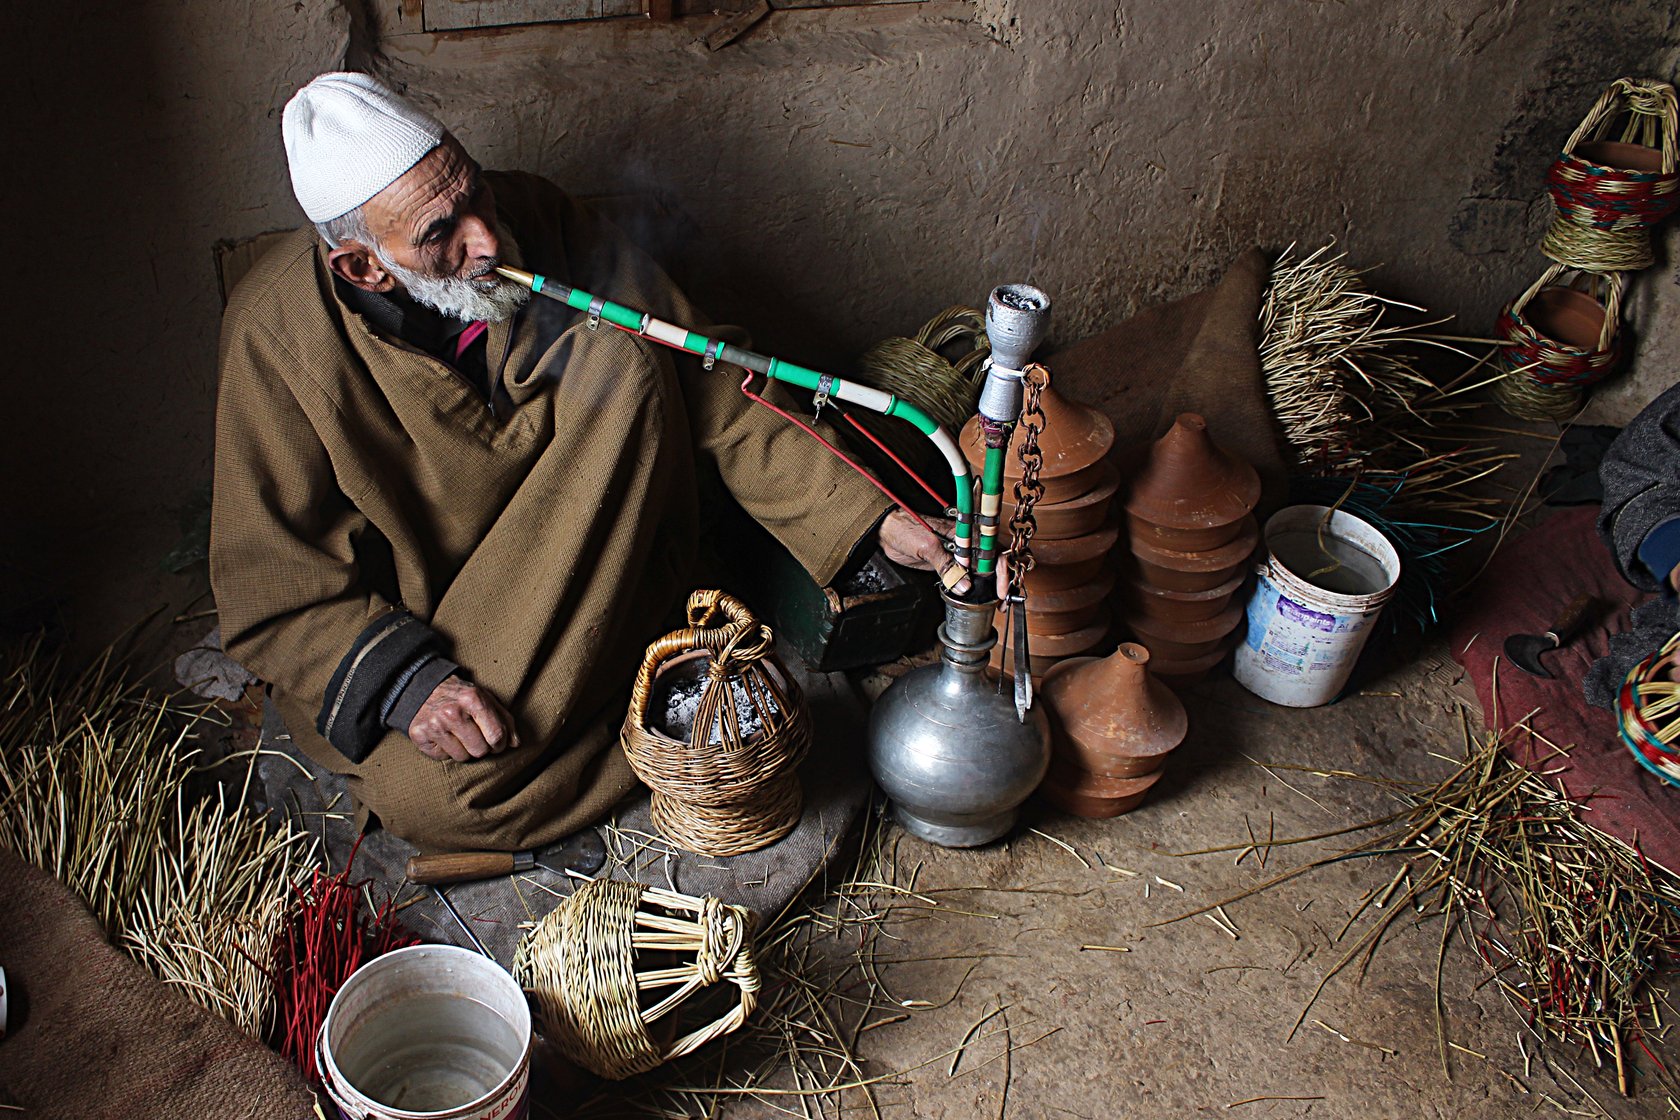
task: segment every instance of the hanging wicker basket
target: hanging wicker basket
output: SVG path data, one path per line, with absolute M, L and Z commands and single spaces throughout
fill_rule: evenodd
M 687 602 L 689 628 L 666 635 L 649 647 L 637 677 L 620 741 L 634 772 L 652 791 L 652 820 L 663 836 L 682 849 L 709 856 L 729 856 L 760 849 L 787 835 L 799 821 L 803 798 L 795 769 L 811 745 L 811 721 L 802 692 L 773 655 L 774 636 L 739 600 L 721 591 L 696 591 Z M 689 729 L 671 725 L 654 706 L 668 701 L 674 691 L 698 694 Z
M 534 998 L 539 1026 L 569 1060 L 604 1078 L 622 1080 L 679 1057 L 739 1028 L 756 1008 L 761 981 L 752 950 L 753 914 L 744 908 L 631 883 L 597 880 L 584 883 L 520 942 L 514 959 L 514 977 Z M 723 982 L 734 986 L 729 1008 L 712 1021 L 677 1037 L 680 1007 Z
M 1619 318 L 1624 279 L 1620 273 L 1600 274 L 1576 270 L 1567 282 L 1558 283 L 1568 269 L 1554 264 L 1526 291 L 1502 312 L 1494 334 L 1505 343 L 1499 357 L 1506 374 L 1494 385 L 1494 396 L 1509 414 L 1526 420 L 1562 420 L 1579 410 L 1586 388 L 1614 371 L 1624 351 Z
M 1541 246 L 1549 258 L 1570 267 L 1597 272 L 1641 270 L 1655 262 L 1651 230 L 1680 206 L 1680 173 L 1677 169 L 1677 129 L 1680 125 L 1675 89 L 1664 81 L 1620 78 L 1607 88 L 1569 139 L 1547 174 L 1547 186 L 1557 212 Z M 1619 134 L 1610 135 L 1619 123 Z

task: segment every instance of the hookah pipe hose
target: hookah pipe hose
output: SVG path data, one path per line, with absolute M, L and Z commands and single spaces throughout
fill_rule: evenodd
M 940 576 L 950 589 L 969 573 L 973 515 L 973 482 L 966 461 L 951 437 L 922 410 L 895 395 L 717 340 L 531 272 L 504 266 L 495 269 L 502 277 L 587 314 L 592 329 L 603 320 L 615 328 L 700 357 L 707 371 L 720 361 L 747 369 L 749 375 L 742 383 L 743 394 L 800 427 L 926 526 L 904 502 L 813 428 L 748 388 L 755 373 L 813 392 L 820 400 L 830 397 L 910 422 L 932 442 L 950 467 L 955 485 L 954 563 Z M 939 500 L 940 496 L 919 479 L 916 480 Z M 996 473 L 1001 483 L 1001 452 Z

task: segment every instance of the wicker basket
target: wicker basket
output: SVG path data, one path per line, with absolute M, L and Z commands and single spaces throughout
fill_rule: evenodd
M 1598 272 L 1641 270 L 1655 261 L 1650 231 L 1680 205 L 1680 173 L 1677 169 L 1677 125 L 1680 121 L 1674 87 L 1662 81 L 1621 78 L 1608 87 L 1569 139 L 1547 174 L 1547 186 L 1557 212 L 1541 246 L 1549 258 L 1569 267 Z M 1619 137 L 1611 138 L 1611 129 L 1622 121 Z
M 584 883 L 520 942 L 514 961 L 514 977 L 534 998 L 539 1026 L 568 1059 L 602 1077 L 621 1080 L 692 1052 L 707 1042 L 739 1029 L 756 1007 L 761 980 L 752 952 L 753 914 L 744 908 L 631 883 L 597 880 Z M 676 1028 L 660 1031 L 672 1041 L 656 1041 L 649 1028 L 672 1016 L 666 1027 L 677 1022 L 678 1008 L 707 989 L 726 981 L 737 989 L 728 1010 L 711 1022 L 675 1038 Z
M 665 636 L 647 648 L 620 739 L 633 771 L 652 791 L 652 819 L 662 835 L 682 849 L 704 855 L 727 856 L 757 850 L 785 836 L 799 821 L 803 801 L 795 768 L 810 747 L 811 722 L 802 692 L 772 654 L 774 635 L 738 599 L 719 591 L 696 591 L 688 601 L 689 628 Z M 674 738 L 648 714 L 651 701 L 682 681 L 702 682 L 689 740 Z
M 1502 407 L 1513 416 L 1534 420 L 1564 420 L 1579 410 L 1586 388 L 1614 371 L 1624 352 L 1619 319 L 1624 280 L 1620 273 L 1601 274 L 1575 271 L 1567 282 L 1559 282 L 1567 270 L 1561 265 L 1553 265 L 1525 292 L 1502 312 L 1494 333 L 1504 344 L 1499 357 L 1506 374 L 1495 384 L 1494 395 Z
M 1680 734 L 1680 685 L 1672 679 L 1680 658 L 1680 633 L 1643 660 L 1630 671 L 1619 692 L 1617 700 L 1618 731 L 1624 743 L 1643 767 L 1671 785 L 1680 786 L 1680 752 L 1673 744 Z

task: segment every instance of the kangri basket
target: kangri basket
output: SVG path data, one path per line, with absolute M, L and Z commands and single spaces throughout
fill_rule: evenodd
M 762 982 L 752 951 L 753 913 L 712 898 L 697 898 L 634 883 L 595 879 L 582 884 L 521 941 L 514 957 L 514 978 L 533 996 L 539 1026 L 568 1059 L 603 1078 L 621 1080 L 687 1054 L 743 1025 L 756 1007 Z M 678 1010 L 714 985 L 733 985 L 728 1007 L 714 1019 L 677 1037 Z
M 788 834 L 799 821 L 803 800 L 795 768 L 810 748 L 811 720 L 802 692 L 773 655 L 774 635 L 737 599 L 721 591 L 695 591 L 688 601 L 689 628 L 666 635 L 649 647 L 637 677 L 620 739 L 631 767 L 652 792 L 652 820 L 662 835 L 684 850 L 710 856 L 729 856 L 760 849 Z M 654 698 L 685 682 L 700 689 L 687 739 L 677 738 L 649 711 Z
M 1555 209 L 1554 219 L 1542 243 L 1542 250 L 1553 260 L 1570 267 L 1598 272 L 1635 271 L 1651 266 L 1655 259 L 1650 230 L 1680 207 L 1680 173 L 1677 169 L 1677 125 L 1680 121 L 1674 87 L 1659 80 L 1620 78 L 1607 88 L 1572 135 L 1545 177 Z M 1622 128 L 1613 139 L 1612 130 L 1619 122 Z
M 1553 265 L 1526 291 L 1502 311 L 1494 333 L 1504 344 L 1498 357 L 1505 373 L 1494 386 L 1495 399 L 1512 416 L 1534 420 L 1561 420 L 1573 415 L 1583 402 L 1584 390 L 1612 372 L 1621 360 L 1624 349 L 1619 319 L 1624 280 L 1620 273 L 1596 274 Z M 1565 271 L 1574 273 L 1564 282 Z

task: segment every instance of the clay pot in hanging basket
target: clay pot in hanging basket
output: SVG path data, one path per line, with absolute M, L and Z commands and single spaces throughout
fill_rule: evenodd
M 1074 658 L 1062 663 L 1045 676 L 1041 690 L 1052 715 L 1054 753 L 1082 771 L 1113 778 L 1135 777 L 1158 768 L 1172 750 L 1182 742 L 1187 730 L 1187 716 L 1180 701 L 1149 674 L 1150 652 L 1135 643 L 1122 643 L 1115 653 L 1105 658 Z
M 1253 467 L 1222 450 L 1209 435 L 1204 418 L 1194 413 L 1181 414 L 1167 433 L 1155 442 L 1130 485 L 1124 510 L 1133 521 L 1194 536 L 1212 536 L 1210 544 L 1190 543 L 1167 547 L 1196 548 L 1216 547 L 1229 541 L 1232 535 L 1218 536 L 1222 530 L 1250 514 L 1260 497 L 1260 478 Z
M 762 982 L 753 954 L 754 915 L 744 908 L 627 882 L 595 880 L 582 883 L 520 942 L 511 971 L 532 998 L 541 1031 L 569 1060 L 603 1078 L 622 1080 L 694 1051 L 709 1041 L 739 1029 L 756 1007 Z M 718 1017 L 675 1037 L 682 1010 L 691 999 L 727 985 L 731 998 Z
M 1035 543 L 1083 536 L 1099 529 L 1107 523 L 1113 499 L 1119 488 L 1119 473 L 1110 463 L 1098 463 L 1101 480 L 1094 488 L 1079 496 L 1066 501 L 1040 502 L 1033 509 L 1036 524 Z M 1016 506 L 1010 490 L 1005 492 L 1001 518 L 1007 524 L 1013 516 Z
M 1213 588 L 1200 591 L 1175 591 L 1155 586 L 1140 578 L 1128 580 L 1124 600 L 1135 613 L 1171 622 L 1192 621 L 1213 617 L 1225 609 L 1246 578 L 1246 572 L 1240 569 L 1232 577 Z
M 649 647 L 635 683 L 620 741 L 633 771 L 652 791 L 652 819 L 662 835 L 682 849 L 704 855 L 727 856 L 760 849 L 788 834 L 799 820 L 803 800 L 795 768 L 811 744 L 811 720 L 801 691 L 773 655 L 774 636 L 739 600 L 721 591 L 696 591 L 687 602 L 690 627 L 665 636 Z M 679 700 L 666 709 L 680 713 L 676 727 L 667 722 L 665 711 L 652 711 L 655 700 L 691 693 L 698 699 L 690 708 Z
M 1624 355 L 1619 316 L 1624 280 L 1620 273 L 1601 275 L 1572 270 L 1568 282 L 1558 282 L 1567 270 L 1555 264 L 1502 313 L 1496 325 L 1495 335 L 1504 343 L 1498 359 L 1506 374 L 1494 385 L 1494 395 L 1506 412 L 1523 419 L 1565 419 L 1578 409 L 1584 389 L 1612 373 Z
M 1596 272 L 1643 270 L 1655 262 L 1651 230 L 1680 207 L 1680 169 L 1676 168 L 1679 115 L 1674 88 L 1664 81 L 1620 78 L 1607 88 L 1567 142 L 1545 178 L 1555 210 L 1554 219 L 1542 243 L 1542 251 L 1559 264 Z M 1617 124 L 1622 126 L 1618 139 L 1610 135 Z

